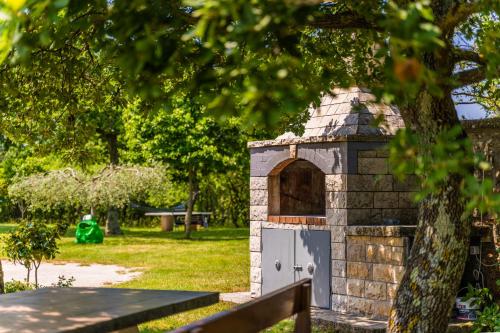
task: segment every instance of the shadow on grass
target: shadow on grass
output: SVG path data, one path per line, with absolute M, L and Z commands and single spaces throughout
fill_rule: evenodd
M 124 235 L 127 237 L 133 237 L 154 238 L 193 241 L 219 241 L 236 240 L 247 239 L 249 236 L 249 230 L 246 228 L 210 228 L 205 230 L 193 231 L 189 239 L 185 238 L 185 234 L 182 227 L 174 231 L 170 232 L 165 232 L 160 230 L 154 229 L 149 230 L 145 229 L 124 229 Z
M 156 228 L 130 228 L 123 227 L 124 236 L 105 236 L 105 238 L 117 238 L 121 237 L 132 238 L 170 239 L 174 240 L 197 241 L 222 241 L 247 239 L 249 236 L 249 228 L 235 228 L 213 227 L 207 229 L 203 229 L 199 231 L 192 231 L 190 239 L 186 239 L 183 227 L 177 227 L 175 231 L 169 232 L 162 231 Z M 0 224 L 0 234 L 5 234 L 14 229 L 17 225 L 13 224 Z M 67 238 L 74 238 L 75 236 L 76 226 L 70 226 L 64 236 Z

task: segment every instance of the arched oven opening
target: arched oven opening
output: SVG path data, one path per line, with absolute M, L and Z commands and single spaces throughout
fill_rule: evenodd
M 325 224 L 325 174 L 317 167 L 309 161 L 299 159 L 286 161 L 275 168 L 268 177 L 269 195 L 268 201 L 269 209 L 269 221 L 272 222 L 304 224 Z

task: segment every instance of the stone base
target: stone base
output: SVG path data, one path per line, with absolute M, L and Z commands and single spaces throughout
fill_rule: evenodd
M 313 326 L 318 328 L 320 331 L 342 333 L 385 333 L 387 323 L 386 319 L 373 319 L 366 316 L 346 313 L 341 313 L 327 310 L 312 308 L 312 322 Z M 449 325 L 446 333 L 466 333 L 471 332 L 472 322 L 451 322 Z

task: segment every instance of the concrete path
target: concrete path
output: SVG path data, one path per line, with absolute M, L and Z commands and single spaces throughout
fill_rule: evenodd
M 225 293 L 221 293 L 219 299 L 220 297 L 220 301 L 228 302 L 232 303 L 239 304 L 245 303 L 252 300 L 251 294 L 248 290 L 248 292 L 243 292 Z
M 58 277 L 63 275 L 67 278 L 74 277 L 76 281 L 72 282 L 74 287 L 101 287 L 128 281 L 136 278 L 142 274 L 136 270 L 115 265 L 90 264 L 90 265 L 74 263 L 62 263 L 58 264 L 50 263 L 42 263 L 39 269 L 38 274 L 39 284 L 43 286 L 50 286 L 58 281 Z M 25 268 L 19 265 L 15 265 L 6 260 L 2 260 L 2 264 L 4 272 L 4 281 L 7 282 L 13 279 L 23 281 L 26 277 L 26 272 Z M 34 282 L 34 271 L 31 274 L 31 281 Z

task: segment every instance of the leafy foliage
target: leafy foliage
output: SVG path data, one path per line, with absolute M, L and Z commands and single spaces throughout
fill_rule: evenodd
M 500 308 L 493 298 L 493 296 L 490 290 L 486 288 L 475 288 L 468 284 L 467 293 L 464 298 L 464 300 L 473 299 L 475 300 L 471 304 L 479 306 L 478 317 L 476 321 L 474 321 L 472 332 L 476 333 L 483 332 L 495 332 L 500 330 Z
M 126 206 L 132 200 L 145 200 L 149 193 L 165 190 L 166 182 L 164 169 L 159 167 L 147 167 L 135 166 L 125 167 L 111 166 L 105 168 L 96 174 L 90 175 L 69 168 L 60 170 L 50 171 L 44 174 L 36 174 L 23 178 L 9 186 L 9 195 L 13 200 L 22 201 L 32 210 L 49 211 L 67 207 L 116 207 L 120 208 Z
M 58 251 L 57 243 L 56 242 L 67 228 L 61 224 L 54 227 L 48 227 L 45 223 L 35 222 L 23 222 L 13 231 L 9 233 L 5 241 L 5 251 L 9 259 L 24 266 L 27 270 L 27 277 L 26 282 L 29 283 L 30 279 L 30 271 L 33 267 L 35 271 L 35 287 L 38 288 L 38 269 L 43 260 L 49 260 L 54 258 Z
M 5 284 L 5 293 L 11 293 L 23 291 L 31 290 L 35 289 L 35 285 L 28 282 L 16 280 L 10 280 L 12 281 L 7 281 Z
M 471 140 L 462 136 L 462 129 L 458 126 L 446 131 L 441 132 L 435 142 L 431 144 L 411 130 L 400 130 L 390 144 L 390 163 L 393 171 L 399 178 L 403 179 L 409 174 L 414 174 L 420 177 L 421 191 L 417 193 L 415 200 L 419 201 L 433 193 L 438 193 L 442 188 L 451 175 L 461 174 L 464 179 L 461 185 L 462 195 L 467 198 L 466 215 L 471 215 L 476 209 L 483 214 L 489 213 L 493 216 L 500 214 L 500 193 L 496 193 L 492 179 L 488 178 L 482 179 L 476 177 L 472 170 L 490 170 L 492 165 L 479 153 L 473 154 Z

